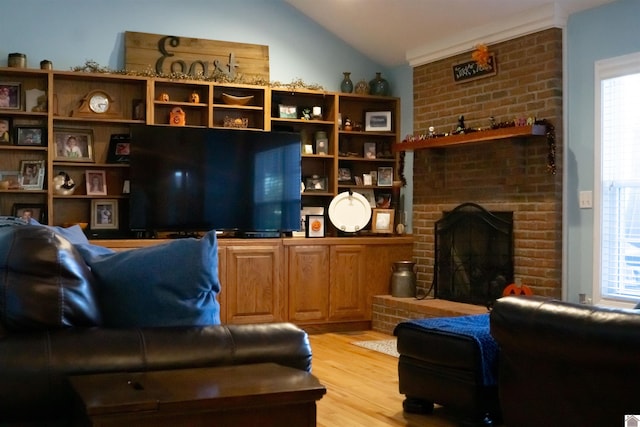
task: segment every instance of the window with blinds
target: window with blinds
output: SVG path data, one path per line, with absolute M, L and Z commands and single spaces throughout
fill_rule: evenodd
M 602 61 L 596 63 L 596 182 L 595 230 L 596 272 L 595 279 L 597 288 L 594 294 L 595 300 L 637 301 L 640 297 L 640 53 Z

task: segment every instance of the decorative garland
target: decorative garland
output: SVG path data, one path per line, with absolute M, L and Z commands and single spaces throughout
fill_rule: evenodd
M 237 74 L 232 78 L 225 74 L 216 70 L 210 77 L 200 73 L 194 76 L 186 73 L 174 72 L 168 74 L 164 73 L 158 73 L 150 67 L 142 71 L 132 70 L 116 70 L 103 66 L 92 60 L 87 60 L 83 65 L 72 67 L 71 71 L 79 72 L 113 74 L 133 76 L 166 78 L 172 80 L 185 80 L 208 81 L 220 83 L 234 83 L 261 86 L 267 86 L 277 88 L 285 88 L 292 91 L 300 89 L 315 90 L 324 90 L 323 86 L 316 84 L 307 84 L 302 79 L 298 78 L 289 83 L 284 83 L 277 81 L 270 82 L 260 77 L 255 77 L 251 79 L 247 79 L 241 74 Z
M 556 141 L 555 128 L 547 119 L 543 119 L 535 122 L 536 124 L 545 125 L 546 129 L 545 133 L 547 140 L 548 149 L 547 162 L 547 170 L 550 174 L 555 175 L 557 171 L 555 157 L 556 159 Z

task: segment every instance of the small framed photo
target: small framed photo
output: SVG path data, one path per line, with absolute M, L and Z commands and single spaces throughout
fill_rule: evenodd
M 93 199 L 91 205 L 91 218 L 90 225 L 91 229 L 105 229 L 118 230 L 118 201 L 114 199 Z
M 132 119 L 135 120 L 139 120 L 144 121 L 146 117 L 146 108 L 144 100 L 140 99 L 136 99 L 132 100 Z
M 305 181 L 305 187 L 306 191 L 327 191 L 327 177 L 321 177 L 317 175 L 310 176 L 312 177 L 307 177 Z
M 328 153 L 328 140 L 326 139 L 319 139 L 317 140 L 316 141 L 316 154 L 325 155 L 329 154 Z
M 77 162 L 94 162 L 93 141 L 93 133 L 91 129 L 62 128 L 58 128 L 54 130 L 54 138 L 56 151 L 54 160 L 60 161 Z
M 306 215 L 306 220 L 305 237 L 312 238 L 325 237 L 325 219 L 324 215 Z
M 352 171 L 348 168 L 339 168 L 338 171 L 338 181 L 343 183 L 348 182 L 353 182 L 351 172 Z
M 108 152 L 107 157 L 107 163 L 129 163 L 130 153 L 130 138 L 129 134 L 112 134 L 110 140 Z
M 376 157 L 376 143 L 374 142 L 365 142 L 364 145 L 364 150 L 363 157 L 366 159 L 375 159 Z
M 375 192 L 375 208 L 389 209 L 391 206 L 392 196 L 391 192 L 388 192 L 379 191 Z
M 362 177 L 363 181 L 363 185 L 368 186 L 374 185 L 373 184 L 372 178 L 371 174 L 366 174 L 365 172 Z
M 0 116 L 0 144 L 11 144 L 13 140 L 12 135 L 12 119 L 9 117 Z
M 392 130 L 391 121 L 391 111 L 373 111 L 371 112 L 365 112 L 365 131 L 375 131 L 379 132 L 390 131 Z
M 107 195 L 106 174 L 104 170 L 85 170 L 86 192 L 87 195 Z
M 28 223 L 30 223 L 34 220 L 40 223 L 46 223 L 46 204 L 21 204 L 17 203 L 13 205 L 13 209 L 12 216 L 20 218 L 24 220 Z
M 21 188 L 27 190 L 42 190 L 43 188 L 45 172 L 46 171 L 45 160 L 39 160 L 35 161 L 31 160 L 22 160 L 20 166 L 20 171 L 22 182 Z
M 33 146 L 41 146 L 46 145 L 46 127 L 16 127 L 16 136 L 15 141 L 16 145 Z
M 6 109 L 17 110 L 21 109 L 21 84 L 17 82 L 0 82 L 0 109 Z
M 313 151 L 313 145 L 311 144 L 304 144 L 304 154 L 314 154 Z
M 15 189 L 21 189 L 21 175 L 20 171 L 0 171 L 0 180 L 4 181 L 8 181 L 8 188 L 6 188 L 10 190 Z
M 379 167 L 377 175 L 377 186 L 393 186 L 393 167 Z
M 371 228 L 373 233 L 393 233 L 394 223 L 394 216 L 395 212 L 394 209 L 373 209 Z
M 298 118 L 297 117 L 297 107 L 295 106 L 279 104 L 279 118 L 294 119 Z

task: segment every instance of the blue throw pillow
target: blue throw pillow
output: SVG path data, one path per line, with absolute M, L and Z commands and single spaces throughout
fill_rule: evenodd
M 89 242 L 81 227 L 78 225 L 74 225 L 69 227 L 49 226 L 44 226 L 64 237 L 71 243 L 74 245 L 83 244 L 88 244 Z
M 120 252 L 116 252 L 90 245 L 76 245 L 78 249 L 85 259 L 99 283 L 98 298 L 102 313 L 104 327 L 135 327 L 211 325 L 220 323 L 218 303 L 216 297 L 220 290 L 218 275 L 217 241 L 214 230 L 200 239 L 188 238 L 152 246 Z

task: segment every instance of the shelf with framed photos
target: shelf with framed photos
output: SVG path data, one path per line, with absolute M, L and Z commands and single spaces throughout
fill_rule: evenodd
M 112 140 L 114 135 L 125 135 L 127 139 L 132 125 L 146 123 L 149 101 L 147 97 L 149 80 L 143 77 L 73 72 L 53 72 L 53 83 L 54 93 L 51 99 L 52 110 L 49 137 L 50 180 L 63 173 L 76 183 L 72 194 L 58 192 L 55 188 L 51 188 L 48 199 L 50 224 L 57 225 L 80 223 L 90 223 L 93 216 L 92 207 L 94 199 L 113 199 L 121 203 L 119 213 L 126 212 L 127 194 L 122 193 L 129 176 L 129 164 L 111 161 Z M 104 194 L 87 194 L 87 175 L 89 171 L 100 172 L 105 190 Z
M 394 190 L 394 182 L 398 182 L 399 164 L 396 154 L 392 152 L 393 143 L 397 141 L 399 133 L 400 114 L 398 98 L 347 94 L 340 94 L 338 102 L 341 125 L 337 133 L 339 142 L 337 162 L 338 166 L 338 192 L 353 190 L 360 193 L 370 202 L 372 208 L 391 208 L 399 200 L 392 200 L 394 193 L 397 197 L 399 192 Z
M 31 218 L 47 221 L 47 192 L 44 180 L 48 160 L 47 131 L 49 114 L 48 107 L 48 93 L 52 82 L 49 72 L 39 70 L 17 69 L 5 68 L 0 73 L 0 215 L 22 215 L 27 213 Z
M 336 123 L 337 114 L 336 105 L 337 94 L 328 92 L 307 90 L 301 90 L 271 89 L 271 131 L 282 131 L 299 132 L 301 137 L 301 148 L 302 158 L 301 163 L 304 188 L 302 195 L 302 206 L 328 206 L 331 199 L 337 192 L 336 158 L 337 154 Z

